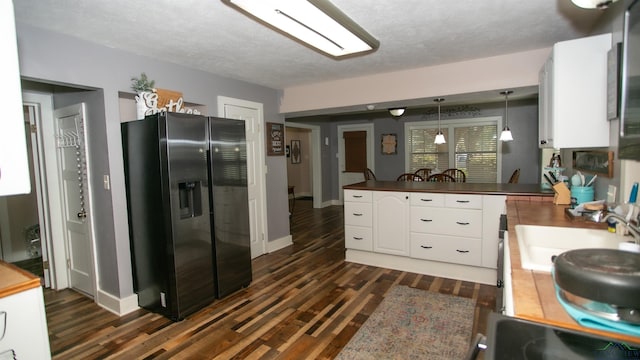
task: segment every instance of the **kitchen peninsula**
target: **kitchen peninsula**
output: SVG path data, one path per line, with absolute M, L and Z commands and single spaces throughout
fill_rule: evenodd
M 371 180 L 345 186 L 345 231 L 346 261 L 435 276 L 439 276 L 494 285 L 497 279 L 499 216 L 506 213 L 505 201 L 511 196 L 524 197 L 527 201 L 532 198 L 552 200 L 553 192 L 540 189 L 538 184 L 496 184 L 375 181 Z

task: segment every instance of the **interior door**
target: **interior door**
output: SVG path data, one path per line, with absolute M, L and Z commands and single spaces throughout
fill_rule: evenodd
M 244 120 L 246 128 L 247 166 L 247 175 L 251 252 L 251 259 L 266 253 L 266 210 L 265 195 L 264 191 L 265 187 L 264 154 L 264 143 L 263 134 L 259 131 L 262 120 L 262 104 L 254 103 L 242 100 L 219 97 L 219 116 L 224 118 Z
M 57 145 L 57 155 L 58 173 L 61 186 L 65 242 L 67 246 L 67 264 L 70 286 L 90 296 L 94 296 L 94 281 L 92 241 L 90 227 L 88 176 L 84 126 L 85 111 L 84 104 L 78 104 L 54 110 L 54 126 Z
M 374 131 L 373 124 L 359 124 L 355 125 L 344 125 L 338 126 L 339 154 L 338 178 L 339 184 L 339 189 L 346 185 L 364 181 L 363 167 L 374 169 L 374 159 L 373 142 L 372 138 Z M 350 160 L 358 159 L 355 163 L 351 161 L 347 165 L 347 152 L 351 153 Z M 339 191 L 339 201 L 343 202 L 343 191 Z M 365 134 L 364 139 L 357 134 Z M 348 136 L 350 134 L 355 136 Z

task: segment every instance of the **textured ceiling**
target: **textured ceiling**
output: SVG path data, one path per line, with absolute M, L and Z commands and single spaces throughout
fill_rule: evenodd
M 280 89 L 291 86 L 434 65 L 547 47 L 556 42 L 587 35 L 601 11 L 579 9 L 566 0 L 333 0 L 334 4 L 380 41 L 380 47 L 375 53 L 351 59 L 332 60 L 258 24 L 217 0 L 159 0 L 151 1 L 129 0 L 14 0 L 17 21 L 83 38 L 98 43 L 240 80 Z

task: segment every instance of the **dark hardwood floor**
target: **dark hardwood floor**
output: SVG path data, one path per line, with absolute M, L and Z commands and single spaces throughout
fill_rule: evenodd
M 210 305 L 180 322 L 174 323 L 163 317 L 142 309 L 121 318 L 99 307 L 91 300 L 71 290 L 55 291 L 45 289 L 45 300 L 52 355 L 54 359 L 267 359 L 329 359 L 334 358 L 382 300 L 387 290 L 396 283 L 422 289 L 471 298 L 476 301 L 473 334 L 469 334 L 470 340 L 476 332 L 485 332 L 487 317 L 495 305 L 495 287 L 344 262 L 343 207 L 337 206 L 313 210 L 309 200 L 297 200 L 291 226 L 294 245 L 253 260 L 253 281 L 250 286 Z

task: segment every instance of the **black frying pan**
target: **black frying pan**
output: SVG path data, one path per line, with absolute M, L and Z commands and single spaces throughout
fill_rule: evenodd
M 580 297 L 618 307 L 639 310 L 640 306 L 640 253 L 611 249 L 577 249 L 564 252 L 554 259 L 554 278 L 557 285 L 562 289 Z

